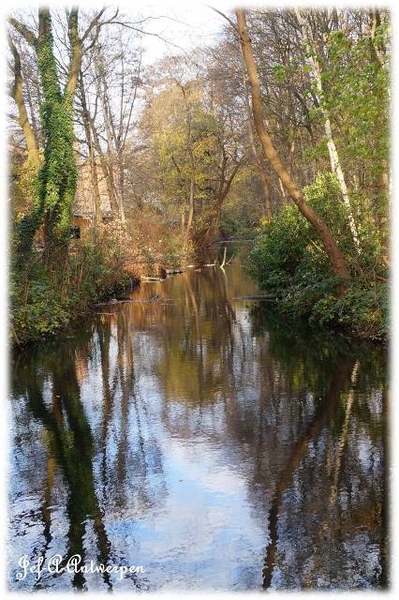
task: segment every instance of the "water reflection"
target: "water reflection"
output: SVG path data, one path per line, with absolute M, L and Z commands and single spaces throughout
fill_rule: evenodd
M 12 433 L 10 495 L 10 585 L 12 589 L 77 589 L 152 590 L 358 588 L 383 587 L 386 583 L 386 484 L 385 480 L 386 360 L 381 351 L 334 336 L 322 337 L 299 331 L 275 316 L 270 305 L 257 306 L 235 298 L 257 293 L 237 259 L 222 272 L 219 268 L 205 268 L 161 281 L 144 284 L 122 305 L 101 306 L 99 315 L 73 335 L 17 356 L 12 367 Z M 16 580 L 20 555 L 49 558 L 58 552 L 67 560 L 73 553 L 105 565 L 143 565 L 146 571 L 120 580 L 113 574 L 43 574 L 37 582 L 33 573 L 21 582 Z

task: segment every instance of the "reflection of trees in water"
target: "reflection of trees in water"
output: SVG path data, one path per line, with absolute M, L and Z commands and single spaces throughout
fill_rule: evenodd
M 162 418 L 169 430 L 183 438 L 192 438 L 199 433 L 205 434 L 221 448 L 230 464 L 244 465 L 252 501 L 259 519 L 267 515 L 268 538 L 263 573 L 264 587 L 303 587 L 383 585 L 386 577 L 385 548 L 384 430 L 383 425 L 385 402 L 378 403 L 378 387 L 385 385 L 385 363 L 380 351 L 371 352 L 369 345 L 350 344 L 343 338 L 335 339 L 313 336 L 297 336 L 295 330 L 283 322 L 269 322 L 261 315 L 254 315 L 251 328 L 237 327 L 237 313 L 229 305 L 222 278 L 214 272 L 206 276 L 187 279 L 184 286 L 186 312 L 176 313 L 177 319 L 165 326 L 166 349 L 156 369 L 161 387 L 166 386 Z M 214 331 L 219 342 L 206 363 L 206 351 L 212 348 Z M 376 548 L 370 568 L 366 564 L 365 552 L 372 552 Z M 363 580 L 357 573 L 360 563 L 363 570 Z M 213 291 L 206 289 L 207 278 Z M 176 388 L 171 381 L 180 382 Z
M 84 562 L 86 554 L 84 542 L 87 520 L 91 520 L 96 540 L 98 563 L 109 564 L 110 546 L 103 520 L 103 515 L 96 496 L 92 465 L 93 455 L 93 437 L 80 398 L 79 386 L 77 382 L 73 354 L 65 355 L 62 361 L 57 360 L 56 356 L 51 356 L 47 366 L 47 374 L 52 380 L 52 395 L 51 404 L 46 403 L 43 396 L 43 381 L 39 381 L 40 370 L 34 362 L 15 372 L 15 376 L 18 380 L 18 392 L 23 394 L 27 401 L 27 406 L 34 418 L 41 422 L 47 434 L 48 446 L 47 478 L 42 508 L 44 527 L 43 535 L 45 542 L 40 554 L 45 557 L 52 539 L 50 506 L 52 499 L 55 461 L 60 469 L 68 490 L 68 497 L 66 509 L 69 523 L 68 537 L 68 547 L 64 562 L 74 554 L 79 554 Z M 76 572 L 73 576 L 73 586 L 79 590 L 85 587 L 85 576 Z M 110 576 L 104 572 L 103 577 L 106 586 L 111 587 Z
M 308 453 L 310 442 L 319 436 L 326 424 L 328 420 L 335 411 L 339 398 L 348 376 L 350 365 L 345 364 L 338 367 L 333 375 L 331 385 L 326 397 L 320 402 L 305 432 L 294 445 L 283 472 L 279 474 L 274 488 L 269 515 L 269 529 L 270 541 L 267 547 L 263 573 L 263 587 L 267 589 L 271 583 L 273 571 L 275 567 L 276 555 L 278 540 L 278 514 L 281 507 L 284 492 L 291 483 L 294 474 Z M 309 488 L 310 494 L 313 488 Z
M 384 565 L 385 513 L 383 426 L 385 404 L 377 400 L 378 388 L 385 385 L 385 362 L 379 351 L 372 352 L 369 345 L 349 344 L 345 338 L 298 333 L 289 323 L 269 317 L 270 308 L 252 312 L 250 326 L 245 327 L 239 317 L 237 305 L 230 304 L 226 288 L 230 283 L 216 269 L 199 275 L 185 274 L 179 293 L 184 292 L 181 303 L 160 328 L 150 331 L 160 346 L 152 372 L 156 374 L 164 396 L 162 419 L 169 431 L 182 438 L 194 439 L 197 434 L 205 435 L 221 449 L 228 463 L 234 466 L 245 465 L 245 474 L 255 512 L 267 530 L 265 560 L 263 571 L 264 587 L 315 587 L 348 585 L 354 587 L 383 584 L 387 573 Z M 368 568 L 366 554 L 372 552 L 376 550 Z M 356 572 L 363 568 L 363 580 Z
M 266 329 L 270 345 L 269 350 L 284 368 L 292 401 L 301 389 L 306 393 L 299 405 L 302 411 L 312 398 L 315 410 L 306 416 L 306 429 L 293 411 L 285 440 L 290 438 L 292 443 L 274 445 L 283 455 L 282 465 L 276 473 L 269 513 L 269 540 L 266 549 L 263 577 L 264 588 L 273 587 L 360 587 L 386 584 L 385 515 L 386 505 L 384 440 L 386 436 L 384 425 L 385 404 L 378 401 L 378 392 L 361 393 L 363 389 L 385 385 L 384 361 L 380 352 L 370 353 L 370 347 L 345 346 L 345 342 L 335 344 L 324 340 L 297 338 L 289 328 L 284 337 L 281 333 L 282 322 L 274 323 L 266 320 L 262 323 L 255 321 L 258 336 L 263 336 Z M 354 360 L 357 354 L 362 362 Z M 369 412 L 374 409 L 374 418 Z
M 231 398 L 245 388 L 246 382 L 251 379 L 259 368 L 258 363 L 248 360 L 248 343 L 242 307 L 237 310 L 230 299 L 228 276 L 226 280 L 217 269 L 208 269 L 199 273 L 185 273 L 179 291 L 183 296 L 168 320 L 164 323 L 161 331 L 152 333 L 157 338 L 162 349 L 158 354 L 152 371 L 157 377 L 159 387 L 162 391 L 163 404 L 162 413 L 163 421 L 171 433 L 185 431 L 185 436 L 193 438 L 203 430 L 210 428 L 216 433 L 220 427 L 221 406 L 226 414 L 234 408 Z M 179 407 L 176 412 L 175 400 L 179 402 Z
M 114 318 L 99 325 L 98 332 L 103 390 L 103 402 L 102 423 L 100 437 L 103 455 L 101 469 L 105 502 L 111 511 L 123 512 L 127 506 L 132 510 L 141 515 L 161 502 L 165 495 L 165 484 L 163 475 L 162 452 L 156 437 L 156 432 L 151 426 L 146 400 L 136 393 L 135 386 L 136 378 L 134 365 L 132 323 L 127 312 L 120 312 Z
M 291 393 L 300 388 L 312 394 L 316 408 L 313 414 L 306 417 L 307 430 L 293 435 L 291 446 L 286 449 L 283 466 L 278 470 L 269 515 L 270 541 L 267 547 L 264 570 L 264 587 L 270 587 L 275 572 L 277 587 L 324 587 L 332 584 L 356 587 L 386 584 L 387 573 L 386 558 L 386 443 L 386 405 L 384 389 L 386 385 L 386 364 L 382 351 L 365 344 L 350 344 L 343 338 L 331 340 L 326 336 L 309 336 L 306 332 L 296 335 L 284 321 L 262 309 L 253 310 L 255 335 L 262 337 L 266 330 L 270 341 L 270 351 L 284 368 L 291 385 Z
M 215 400 L 218 393 L 228 394 L 230 390 L 224 386 L 229 380 L 227 374 L 233 370 L 234 345 L 233 328 L 235 315 L 230 303 L 226 299 L 225 281 L 212 268 L 201 273 L 201 278 L 189 273 L 183 279 L 185 298 L 184 307 L 181 315 L 177 315 L 176 324 L 169 323 L 166 333 L 169 352 L 158 369 L 160 381 L 164 381 L 166 397 L 182 396 L 195 402 L 205 403 Z M 179 332 L 178 319 L 184 324 Z
M 174 303 L 167 310 L 167 318 L 163 319 L 154 307 L 153 320 L 159 327 L 150 329 L 152 343 L 157 344 L 159 351 L 155 356 L 152 373 L 156 375 L 165 397 L 172 400 L 176 398 L 185 398 L 187 402 L 204 403 L 213 401 L 222 394 L 228 396 L 234 383 L 229 375 L 238 365 L 233 364 L 235 353 L 235 339 L 233 328 L 238 326 L 235 320 L 235 313 L 226 296 L 225 281 L 215 269 L 204 269 L 200 274 L 187 272 L 180 276 L 177 287 L 173 281 L 168 282 L 168 292 Z
M 64 561 L 74 554 L 78 554 L 84 559 L 97 558 L 97 563 L 117 565 L 124 564 L 128 558 L 123 547 L 112 547 L 105 525 L 104 514 L 108 521 L 123 521 L 126 511 L 130 521 L 164 499 L 165 493 L 161 451 L 154 432 L 149 434 L 148 418 L 146 406 L 135 394 L 135 378 L 131 334 L 128 320 L 119 314 L 98 324 L 93 336 L 79 341 L 77 345 L 65 343 L 53 348 L 49 345 L 37 360 L 34 352 L 16 362 L 13 375 L 15 380 L 14 397 L 24 396 L 30 416 L 43 425 L 48 455 L 41 511 L 44 543 L 39 551 L 45 557 L 53 541 L 51 507 L 56 497 L 63 496 L 59 486 L 66 485 L 67 492 L 66 511 L 69 527 L 67 536 L 68 546 Z M 87 379 L 100 373 L 102 383 L 102 399 L 99 430 L 88 424 L 90 419 L 98 422 L 98 400 L 91 391 L 85 399 L 85 384 Z M 73 587 L 83 590 L 86 586 L 85 575 L 73 574 Z M 94 533 L 96 548 L 95 557 L 88 554 L 87 540 L 91 538 L 89 527 Z M 126 574 L 139 589 L 144 583 L 134 574 Z M 103 574 L 104 583 L 111 589 L 110 575 Z M 63 478 L 55 477 L 57 466 Z M 47 396 L 51 388 L 51 401 Z

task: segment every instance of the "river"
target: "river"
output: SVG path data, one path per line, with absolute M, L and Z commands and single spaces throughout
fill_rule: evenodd
M 11 590 L 210 591 L 334 589 L 374 589 L 384 587 L 388 579 L 387 514 L 387 360 L 385 351 L 368 344 L 351 341 L 336 333 L 316 334 L 296 327 L 275 315 L 272 303 L 242 298 L 260 293 L 246 272 L 236 247 L 227 245 L 227 258 L 236 257 L 222 270 L 218 266 L 193 269 L 158 282 L 144 282 L 129 295 L 129 302 L 99 306 L 97 314 L 81 323 L 73 332 L 15 354 L 10 367 L 8 577 Z M 97 566 L 136 567 L 129 572 L 95 572 Z M 72 555 L 78 555 L 87 573 L 67 562 Z

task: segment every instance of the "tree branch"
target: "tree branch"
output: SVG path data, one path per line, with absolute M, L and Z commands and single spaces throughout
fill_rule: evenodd
M 89 25 L 82 37 L 81 39 L 82 45 L 84 42 L 90 34 L 94 27 L 98 27 L 99 23 L 101 17 L 104 13 L 106 9 L 105 7 L 100 10 L 100 11 L 92 20 Z M 118 12 L 117 10 L 115 16 L 119 13 Z
M 13 17 L 10 17 L 8 20 L 9 22 L 14 28 L 26 41 L 26 42 L 32 46 L 35 46 L 37 43 L 37 38 L 33 32 L 24 24 Z
M 230 25 L 236 33 L 240 34 L 239 33 L 237 26 L 227 15 L 214 7 L 213 7 L 209 5 L 205 5 L 209 8 L 224 18 Z

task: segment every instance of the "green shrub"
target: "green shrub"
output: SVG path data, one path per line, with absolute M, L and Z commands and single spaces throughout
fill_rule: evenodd
M 19 343 L 23 344 L 29 341 L 34 341 L 54 333 L 68 324 L 70 317 L 68 302 L 62 298 L 59 291 L 51 287 L 44 276 L 40 277 L 40 273 L 35 274 L 36 279 L 24 280 L 18 280 L 17 273 L 13 273 L 10 288 L 10 297 L 12 313 L 12 323 L 15 335 Z
M 313 184 L 304 189 L 305 199 L 327 222 L 337 243 L 347 260 L 351 275 L 351 282 L 343 298 L 337 298 L 336 291 L 339 280 L 332 273 L 326 253 L 315 231 L 293 204 L 284 206 L 272 222 L 265 225 L 256 240 L 249 256 L 249 270 L 262 289 L 281 297 L 278 304 L 280 312 L 300 318 L 305 317 L 312 326 L 340 326 L 359 336 L 382 340 L 386 338 L 388 331 L 388 297 L 387 287 L 383 282 L 387 276 L 386 269 L 380 262 L 381 248 L 379 235 L 373 223 L 367 218 L 359 219 L 358 234 L 361 252 L 357 251 L 349 225 L 349 217 L 347 209 L 343 203 L 335 174 L 318 175 Z M 355 199 L 352 209 L 359 216 L 360 209 Z
M 116 248 L 111 252 L 107 246 L 102 247 L 100 251 L 90 243 L 82 243 L 69 255 L 68 264 L 64 270 L 65 280 L 61 287 L 56 287 L 51 281 L 38 254 L 32 255 L 29 263 L 21 270 L 16 260 L 11 272 L 10 287 L 11 321 L 14 342 L 21 345 L 53 335 L 65 327 L 78 317 L 86 313 L 91 305 L 106 297 L 121 291 L 130 285 L 130 281 L 120 268 L 120 258 Z

